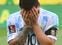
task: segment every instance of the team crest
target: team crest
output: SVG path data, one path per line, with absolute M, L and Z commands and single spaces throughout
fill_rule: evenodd
M 11 25 L 9 26 L 8 26 L 10 34 L 11 33 L 17 32 L 16 31 L 15 25 Z

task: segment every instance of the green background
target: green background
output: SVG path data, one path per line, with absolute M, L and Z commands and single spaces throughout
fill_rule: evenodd
M 57 33 L 57 37 L 58 39 L 56 43 L 56 45 L 62 45 L 62 32 L 61 34 L 62 30 L 62 5 L 58 5 L 60 4 L 56 5 L 41 5 L 41 7 L 47 10 L 51 11 L 55 13 L 59 16 L 59 29 Z M 6 21 L 2 24 L 0 24 L 0 45 L 7 45 L 7 36 L 6 25 Z M 0 16 L 1 18 L 1 14 L 4 9 L 5 9 L 9 10 L 10 14 L 14 12 L 19 11 L 20 8 L 16 5 L 15 5 L 12 3 L 14 2 L 10 3 L 12 1 L 9 0 L 8 0 L 9 2 L 9 5 L 8 3 L 4 5 L 0 5 Z

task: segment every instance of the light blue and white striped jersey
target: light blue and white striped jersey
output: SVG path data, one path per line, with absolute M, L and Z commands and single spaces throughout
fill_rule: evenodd
M 10 15 L 7 21 L 7 25 L 8 29 L 7 27 L 8 35 L 8 41 L 9 41 L 14 38 L 15 38 L 21 28 L 23 28 L 25 23 L 24 23 L 21 13 L 20 15 L 20 11 L 19 11 L 17 12 L 16 12 Z M 40 7 L 40 11 L 38 19 L 38 23 L 40 26 L 41 28 L 42 26 L 43 32 L 45 32 L 49 29 L 54 26 L 55 27 L 57 28 L 58 26 L 58 16 L 56 14 L 49 11 L 45 10 L 41 8 Z M 55 37 L 52 38 L 57 39 Z M 12 29 L 13 27 L 13 31 Z M 51 35 L 50 37 L 52 37 Z M 22 30 L 21 29 L 21 31 L 22 31 Z

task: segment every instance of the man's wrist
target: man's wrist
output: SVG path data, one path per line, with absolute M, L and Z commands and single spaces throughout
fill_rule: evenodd
M 39 26 L 42 30 L 42 26 L 41 26 L 37 23 L 32 25 L 33 28 L 38 28 Z
M 40 25 L 37 23 L 33 24 L 32 27 L 35 27 Z

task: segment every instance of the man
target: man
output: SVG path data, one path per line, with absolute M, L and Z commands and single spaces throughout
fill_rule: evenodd
M 23 0 L 20 0 L 20 3 L 21 11 L 15 13 L 11 15 L 10 16 L 8 19 L 7 23 L 8 37 L 8 44 L 11 45 L 54 45 L 56 40 L 57 40 L 56 35 L 56 33 L 58 29 L 57 26 L 58 28 L 58 16 L 56 14 L 49 11 L 45 10 L 41 8 L 40 7 L 38 0 L 25 0 L 27 1 Z

